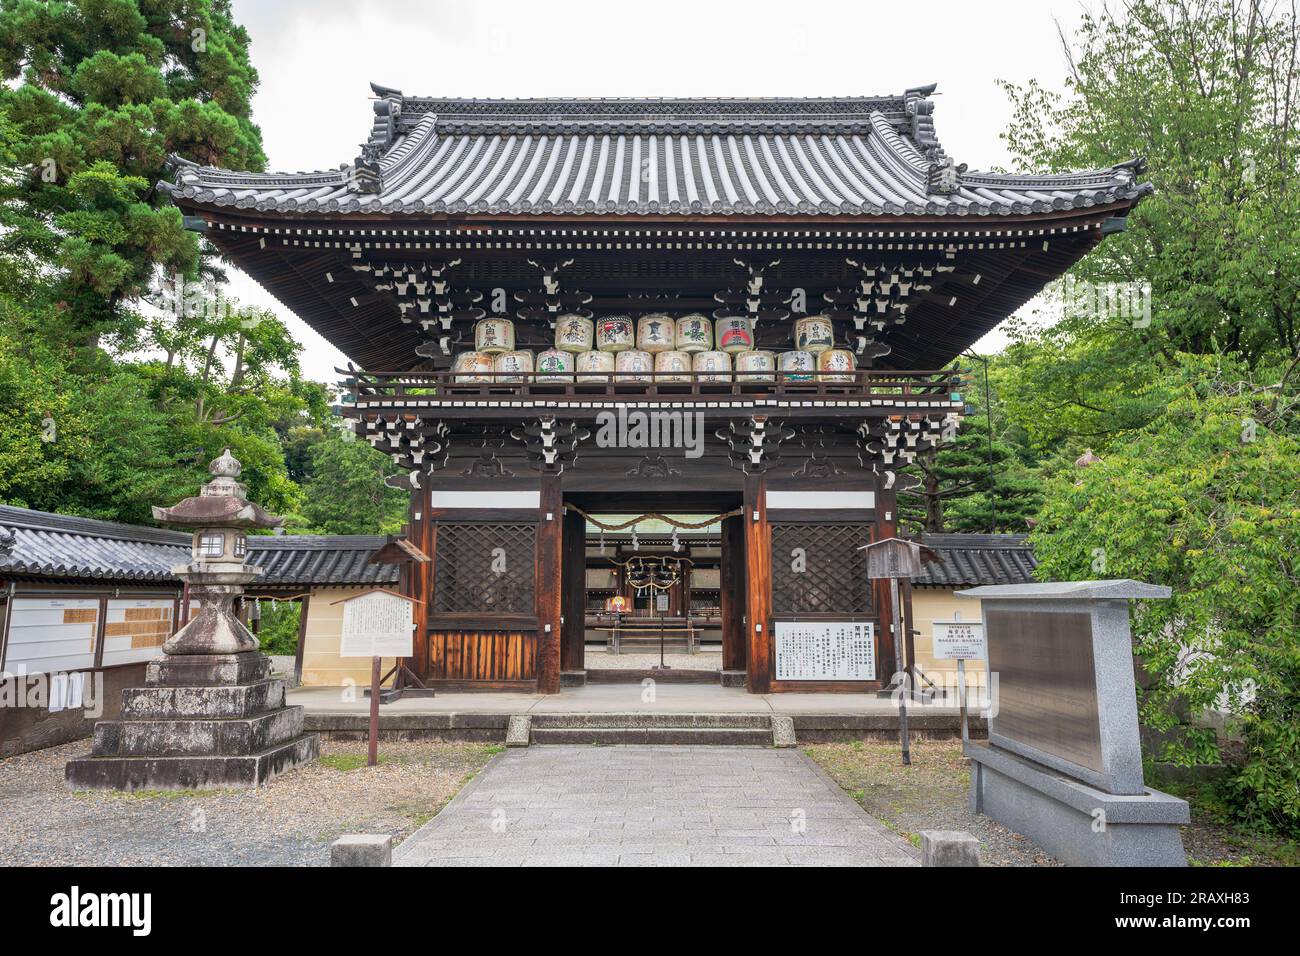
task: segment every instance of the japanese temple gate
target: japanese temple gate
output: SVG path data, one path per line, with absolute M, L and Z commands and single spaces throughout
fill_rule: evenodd
M 895 668 L 888 582 L 868 579 L 861 546 L 897 534 L 897 496 L 912 480 L 898 470 L 953 432 L 965 409 L 965 378 L 952 364 L 964 350 L 1092 249 L 1148 191 L 1139 160 L 1080 174 L 1040 176 L 975 173 L 949 159 L 934 134 L 932 86 L 893 96 L 820 99 L 486 100 L 419 98 L 375 85 L 375 119 L 359 158 L 342 168 L 310 173 L 239 173 L 176 162 L 174 182 L 163 184 L 196 230 L 350 357 L 345 412 L 359 435 L 399 463 L 412 498 L 407 539 L 433 560 L 406 566 L 402 588 L 421 602 L 412 670 L 434 687 L 561 689 L 561 674 L 584 668 L 587 515 L 651 513 L 721 518 L 720 615 L 725 670 L 743 670 L 749 691 L 870 690 L 887 686 Z M 846 680 L 777 677 L 778 630 L 794 622 L 873 626 L 872 660 Z M 596 337 L 565 353 L 556 332 L 585 336 L 593 319 Z M 705 338 L 693 344 L 681 319 L 704 319 Z M 632 438 L 649 421 L 668 442 Z

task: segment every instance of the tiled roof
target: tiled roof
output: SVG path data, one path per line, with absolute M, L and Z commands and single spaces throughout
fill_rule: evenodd
M 308 173 L 240 173 L 177 161 L 175 183 L 160 184 L 175 196 L 202 205 L 287 213 L 373 213 L 701 215 L 1012 216 L 1083 208 L 1139 198 L 1152 188 L 1136 181 L 1142 167 L 1133 163 L 1077 174 L 1038 176 L 968 172 L 950 162 L 933 134 L 931 87 L 915 88 L 897 96 L 806 99 L 656 99 L 486 100 L 407 97 L 394 90 L 373 86 L 379 97 L 370 138 L 354 165 Z
M 397 583 L 399 574 L 398 565 L 367 564 L 371 555 L 386 543 L 384 536 L 285 536 L 261 536 L 249 539 L 250 562 L 263 568 L 263 574 L 255 581 L 255 585 L 330 585 L 376 585 Z
M 190 561 L 191 537 L 189 533 L 81 518 L 0 505 L 0 574 L 84 582 L 100 580 L 153 582 L 179 585 L 170 568 Z M 332 536 L 283 535 L 249 537 L 250 562 L 265 569 L 255 585 L 362 585 L 397 582 L 398 566 L 366 564 L 369 556 L 386 542 L 383 536 Z
M 1033 582 L 1037 561 L 1024 535 L 954 534 L 927 534 L 921 538 L 922 543 L 936 551 L 943 560 L 923 564 L 921 575 L 914 579 L 914 584 L 947 587 L 958 587 L 999 584 L 1017 584 Z
M 100 579 L 124 581 L 175 582 L 170 569 L 189 560 L 191 536 L 185 533 L 55 514 L 0 505 L 0 573 L 49 578 Z

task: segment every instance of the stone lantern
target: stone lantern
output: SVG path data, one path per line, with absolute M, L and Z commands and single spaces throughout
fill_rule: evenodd
M 247 528 L 277 528 L 283 521 L 246 499 L 247 488 L 237 481 L 242 466 L 227 450 L 209 466 L 214 478 L 203 486 L 199 495 L 185 499 L 171 508 L 153 507 L 154 518 L 163 523 L 194 528 L 191 563 L 173 568 L 173 573 L 190 586 L 190 597 L 199 604 L 198 614 L 162 646 L 167 655 L 229 655 L 257 651 L 259 640 L 234 616 L 233 603 L 243 593 L 243 586 L 258 577 L 262 569 L 247 563 Z
M 257 638 L 235 617 L 233 604 L 262 569 L 247 563 L 247 529 L 278 527 L 282 521 L 246 499 L 246 488 L 237 481 L 241 465 L 227 450 L 209 466 L 213 477 L 198 494 L 168 508 L 153 508 L 157 521 L 194 529 L 191 562 L 172 571 L 190 586 L 190 598 L 198 603 L 198 613 L 162 646 L 163 655 L 148 663 L 144 687 L 124 689 L 121 720 L 97 722 L 90 755 L 68 761 L 65 778 L 72 789 L 190 789 L 259 786 L 278 774 L 315 759 L 319 751 L 319 736 L 303 733 L 303 707 L 285 705 L 285 682 L 271 677 L 269 658 L 259 652 Z

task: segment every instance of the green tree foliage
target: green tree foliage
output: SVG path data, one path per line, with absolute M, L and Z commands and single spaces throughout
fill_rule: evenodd
M 1022 88 L 1005 83 L 1016 111 L 1005 140 L 1021 166 L 1044 171 L 1096 168 L 1130 156 L 1146 156 L 1155 190 L 1130 217 L 1126 233 L 1112 236 L 1072 272 L 1080 281 L 1149 283 L 1155 309 L 1149 327 L 1126 316 L 1066 315 L 1066 329 L 1090 340 L 1111 340 L 1097 349 L 1128 360 L 1115 363 L 1062 348 L 1067 373 L 1046 381 L 1072 383 L 1087 396 L 1106 397 L 1108 371 L 1150 357 L 1169 364 L 1177 353 L 1238 353 L 1250 367 L 1276 353 L 1300 354 L 1296 317 L 1300 300 L 1300 191 L 1295 186 L 1300 160 L 1300 91 L 1296 16 L 1292 8 L 1251 0 L 1136 0 L 1084 19 L 1071 59 L 1064 99 L 1032 83 Z
M 0 87 L 2 150 L 14 165 L 0 184 L 0 254 L 57 270 L 40 291 L 64 307 L 60 331 L 70 336 L 132 336 L 140 320 L 130 306 L 147 292 L 158 267 L 195 277 L 201 249 L 194 235 L 183 230 L 180 213 L 155 189 L 170 153 L 209 164 L 259 170 L 264 163 L 259 132 L 251 121 L 250 102 L 258 77 L 249 60 L 247 34 L 231 17 L 228 0 L 59 0 L 0 0 L 0 68 L 7 83 Z
M 1247 759 L 1233 782 L 1242 819 L 1300 834 L 1300 593 L 1300 400 L 1287 384 L 1255 385 L 1239 370 L 1209 359 L 1191 360 L 1166 384 L 1172 400 L 1157 418 L 1112 446 L 1099 464 L 1059 475 L 1047 489 L 1042 521 L 1032 538 L 1042 574 L 1049 579 L 1134 578 L 1173 586 L 1172 600 L 1145 602 L 1135 615 L 1135 637 L 1150 681 L 1142 700 L 1143 721 L 1161 730 L 1174 729 L 1180 713 L 1226 712 L 1247 740 Z M 1215 732 L 1204 726 L 1173 737 L 1160 758 L 1188 763 L 1219 758 Z
M 387 456 L 335 429 L 330 429 L 311 445 L 307 453 L 308 474 L 305 481 L 301 520 L 313 533 L 354 534 L 397 533 L 406 520 L 409 497 L 407 492 L 388 487 L 383 480 L 398 472 Z
M 1127 232 L 1112 236 L 1072 271 L 1093 297 L 1065 295 L 1047 328 L 1024 328 L 1003 358 L 1003 407 L 1043 456 L 1044 504 L 1033 540 L 1043 578 L 1131 577 L 1172 586 L 1173 600 L 1144 604 L 1135 614 L 1135 635 L 1150 683 L 1141 696 L 1144 722 L 1172 733 L 1161 757 L 1187 763 L 1215 758 L 1219 742 L 1204 718 L 1219 710 L 1245 738 L 1248 752 L 1229 783 L 1234 811 L 1251 823 L 1300 833 L 1296 767 L 1300 760 L 1300 597 L 1294 557 L 1300 542 L 1300 455 L 1295 388 L 1300 343 L 1295 326 L 1300 285 L 1300 137 L 1296 14 L 1290 6 L 1223 0 L 1137 0 L 1086 19 L 1070 55 L 1069 89 L 1061 99 L 1035 86 L 1009 87 L 1017 115 L 1006 139 L 1023 166 L 1046 171 L 1100 166 L 1129 155 L 1146 155 L 1156 190 L 1130 217 Z M 1110 282 L 1150 287 L 1150 317 L 1105 304 Z M 1096 447 L 1103 463 L 1081 470 L 1068 464 L 1086 446 Z
M 933 533 L 954 532 L 962 533 L 1027 532 L 1027 521 L 1036 513 L 1041 498 L 1037 476 L 1038 454 L 1029 444 L 1025 430 L 1007 418 L 992 381 L 999 378 L 996 358 L 987 361 L 996 368 L 985 369 L 985 362 L 962 362 L 963 366 L 975 365 L 967 400 L 969 412 L 952 435 L 930 451 L 922 454 L 908 471 L 921 480 L 919 488 L 899 495 L 900 519 L 914 531 Z M 992 442 L 984 392 L 984 374 L 989 373 L 992 410 Z

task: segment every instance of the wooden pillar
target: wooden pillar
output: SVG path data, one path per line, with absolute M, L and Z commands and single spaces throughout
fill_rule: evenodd
M 761 475 L 746 475 L 744 485 L 744 513 L 742 517 L 745 538 L 746 586 L 747 688 L 752 693 L 766 693 L 770 691 L 772 657 L 770 625 L 771 583 L 770 535 L 766 509 L 766 479 Z
M 432 608 L 437 561 L 436 538 L 436 526 L 431 519 L 432 492 L 426 488 L 412 490 L 408 522 L 405 532 L 409 541 L 429 556 L 430 561 L 426 563 L 409 562 L 403 565 L 400 580 L 400 592 L 423 603 L 413 605 L 417 624 L 413 633 L 413 657 L 406 665 L 423 680 L 430 676 L 428 616 Z
M 578 512 L 567 511 L 563 520 L 563 623 L 561 653 L 561 671 L 582 671 L 585 667 L 585 629 L 587 576 L 586 571 L 586 521 Z
M 563 543 L 563 517 L 561 479 L 558 474 L 543 474 L 540 479 L 540 501 L 536 548 L 535 606 L 538 620 L 536 666 L 538 693 L 553 694 L 560 692 Z
M 722 632 L 722 670 L 743 671 L 746 666 L 748 640 L 745 632 L 746 606 L 746 567 L 745 516 L 726 517 L 722 522 L 719 582 L 720 616 Z
M 873 591 L 873 601 L 876 613 L 878 640 L 877 675 L 883 684 L 889 684 L 896 670 L 895 637 L 891 632 L 892 613 L 889 579 L 876 579 L 872 581 Z M 897 536 L 897 500 L 895 490 L 878 487 L 884 482 L 878 482 L 875 497 L 875 519 L 872 529 L 872 543 Z

